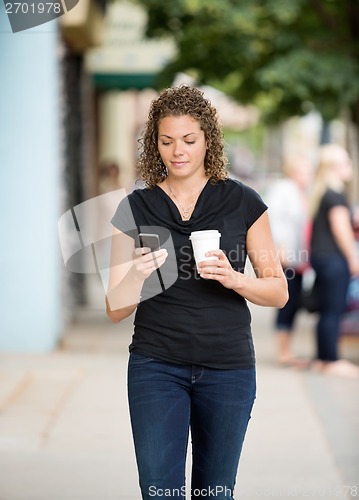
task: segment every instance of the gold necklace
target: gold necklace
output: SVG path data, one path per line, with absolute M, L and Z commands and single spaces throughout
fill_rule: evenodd
M 171 194 L 177 201 L 181 210 L 182 216 L 184 220 L 188 220 L 189 219 L 191 215 L 190 210 L 191 208 L 194 204 L 199 196 L 205 185 L 200 189 L 191 203 L 187 208 L 184 208 L 181 203 L 177 196 L 173 192 L 169 183 L 168 178 L 166 180 L 169 190 Z

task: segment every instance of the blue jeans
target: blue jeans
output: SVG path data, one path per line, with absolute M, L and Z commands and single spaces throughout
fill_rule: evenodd
M 288 287 L 289 299 L 286 304 L 283 308 L 277 310 L 277 314 L 275 324 L 277 330 L 281 331 L 285 330 L 292 331 L 293 326 L 296 315 L 300 307 L 300 300 L 302 288 L 303 275 L 290 268 L 287 268 L 284 270 L 287 281 Z
M 191 429 L 192 447 L 192 466 L 191 499 L 204 498 L 233 499 L 233 491 L 241 450 L 255 397 L 256 387 L 255 368 L 228 370 L 220 370 L 193 365 L 181 365 L 164 362 L 131 353 L 128 368 L 128 391 L 131 422 L 142 497 L 145 500 L 162 497 L 169 498 L 184 499 L 186 491 L 185 478 L 185 466 L 189 429 Z
M 312 266 L 316 273 L 318 280 L 318 286 L 320 297 L 320 305 L 319 318 L 316 329 L 317 351 L 317 359 L 324 361 L 336 361 L 338 358 L 338 341 L 340 333 L 340 323 L 341 317 L 345 309 L 347 293 L 350 277 L 348 266 L 346 261 L 340 254 L 334 255 L 312 258 Z

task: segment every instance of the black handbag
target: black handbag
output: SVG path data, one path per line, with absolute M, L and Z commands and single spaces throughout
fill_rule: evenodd
M 302 289 L 300 300 L 300 307 L 310 313 L 314 313 L 319 312 L 321 303 L 317 276 L 309 287 Z

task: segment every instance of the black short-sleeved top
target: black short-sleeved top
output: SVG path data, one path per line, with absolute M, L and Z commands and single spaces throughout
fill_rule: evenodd
M 349 208 L 348 204 L 343 194 L 334 190 L 328 189 L 324 194 L 321 200 L 316 216 L 314 217 L 311 244 L 311 252 L 312 256 L 317 257 L 342 253 L 335 240 L 331 230 L 328 215 L 331 208 L 338 206 L 343 206 Z
M 151 279 L 159 281 L 155 272 L 145 282 L 134 320 L 135 327 L 130 351 L 165 361 L 183 364 L 195 364 L 216 368 L 234 369 L 254 366 L 255 360 L 250 321 L 250 313 L 245 299 L 235 292 L 214 281 L 201 278 L 197 273 L 189 236 L 192 231 L 216 229 L 221 233 L 220 247 L 226 254 L 235 270 L 243 271 L 246 258 L 246 236 L 248 230 L 267 208 L 259 195 L 251 188 L 238 181 L 229 179 L 215 184 L 208 181 L 198 199 L 190 220 L 183 222 L 177 207 L 168 195 L 158 186 L 153 189 L 137 189 L 121 202 L 111 222 L 118 229 L 136 239 L 138 231 L 151 232 L 151 225 L 160 236 L 161 246 L 169 249 L 169 256 L 160 270 L 164 280 L 164 292 L 160 287 L 157 294 L 151 293 Z

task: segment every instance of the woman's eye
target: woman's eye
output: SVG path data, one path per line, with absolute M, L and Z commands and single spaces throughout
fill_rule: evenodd
M 170 145 L 170 142 L 162 142 L 163 147 L 164 146 L 166 146 Z
M 195 141 L 186 141 L 186 145 L 187 144 L 191 145 L 195 143 Z

